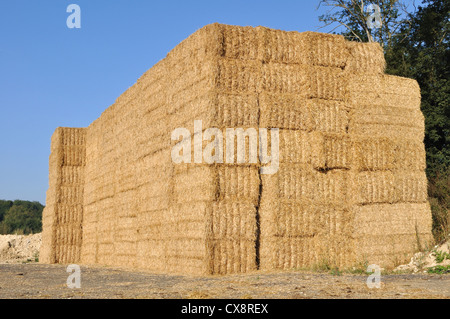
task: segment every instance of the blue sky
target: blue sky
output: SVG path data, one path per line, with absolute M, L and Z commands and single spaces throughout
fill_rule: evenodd
M 263 0 L 236 0 L 218 1 L 212 0 L 172 1 L 116 0 L 105 1 L 95 0 L 8 0 L 2 0 L 0 7 L 0 199 L 13 199 L 35 200 L 45 203 L 45 194 L 48 187 L 48 159 L 50 151 L 50 137 L 57 126 L 74 127 L 86 127 L 93 121 L 147 70 L 164 57 L 177 44 L 201 27 L 214 22 L 246 26 L 264 26 L 283 30 L 316 31 L 319 25 L 317 8 L 318 1 L 296 0 L 267 1 Z M 66 26 L 67 6 L 73 3 L 81 6 L 81 29 L 70 29 Z

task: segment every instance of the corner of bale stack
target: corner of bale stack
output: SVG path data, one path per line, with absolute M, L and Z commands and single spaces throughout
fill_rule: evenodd
M 49 189 L 47 193 L 46 206 L 43 213 L 43 242 L 40 254 L 40 261 L 44 263 L 75 263 L 81 260 L 82 237 L 84 185 L 84 169 L 86 162 L 85 146 L 86 142 L 86 129 L 80 128 L 57 128 L 52 137 L 49 167 L 50 171 L 49 180 Z
M 386 66 L 383 49 L 379 43 L 364 43 L 352 41 L 346 41 L 345 44 L 346 49 L 348 52 L 348 59 L 346 62 L 345 70 L 348 72 L 355 72 L 362 73 L 366 72 L 370 74 L 378 73 L 379 74 L 384 74 Z

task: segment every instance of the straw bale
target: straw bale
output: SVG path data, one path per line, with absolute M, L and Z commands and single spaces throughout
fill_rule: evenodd
M 192 90 L 193 86 L 198 87 L 195 93 L 200 94 L 205 93 L 215 88 L 214 76 L 216 73 L 222 73 L 230 75 L 230 73 L 236 76 L 234 72 L 246 66 L 241 63 L 238 63 L 234 65 L 225 60 L 220 60 L 219 64 L 212 63 L 212 61 L 207 61 L 201 60 L 197 61 L 187 60 L 184 65 L 179 62 L 175 65 L 171 65 L 171 71 L 170 73 L 171 83 L 167 90 L 167 112 L 170 114 L 177 112 L 179 107 L 191 99 L 194 92 Z M 221 80 L 225 82 L 230 80 L 226 78 Z M 251 71 L 249 67 L 246 71 Z M 240 80 L 244 81 L 245 79 Z
M 357 241 L 357 259 L 362 260 L 381 265 L 391 266 L 408 258 L 420 248 L 428 247 L 432 241 L 431 227 L 432 228 L 431 210 L 428 203 L 419 204 L 403 203 L 392 205 L 386 204 L 362 206 L 356 207 L 355 212 L 355 237 Z
M 266 237 L 261 237 L 261 259 L 260 270 L 293 270 L 307 267 L 311 267 L 319 261 L 319 259 L 316 253 L 317 241 L 317 237 L 300 237 L 294 238 L 272 237 L 274 238 Z
M 409 140 L 414 140 L 422 143 L 424 138 L 424 117 L 420 110 L 407 109 L 398 107 L 380 106 L 374 105 L 356 109 L 351 112 L 351 120 L 349 126 L 349 133 L 358 135 L 362 135 L 374 137 L 382 137 L 393 138 L 400 136 Z
M 391 138 L 394 136 L 401 136 L 408 140 L 414 140 L 418 142 L 423 141 L 425 137 L 425 134 L 423 129 L 416 127 L 400 126 L 388 124 L 369 123 L 371 124 L 352 123 L 349 127 L 349 133 L 353 135 L 357 135 L 370 136 L 376 138 Z
M 211 57 L 219 56 L 223 56 L 223 49 L 224 35 L 222 30 L 224 26 L 215 22 L 214 24 L 210 24 L 202 28 L 190 36 L 179 44 L 169 52 L 166 59 L 171 60 L 184 59 L 194 57 L 200 59 L 207 59 Z
M 268 94 L 264 92 L 260 95 L 259 102 L 261 110 L 260 121 L 260 127 L 312 131 L 317 131 L 337 133 L 346 133 L 349 122 L 349 113 L 343 102 L 331 100 L 315 99 L 306 99 L 300 94 Z
M 84 146 L 86 143 L 86 132 L 84 128 L 58 128 L 57 131 L 58 131 L 57 136 L 59 135 L 61 145 L 66 146 Z
M 141 199 L 140 206 L 143 210 L 148 211 L 152 211 L 156 210 L 167 209 L 170 205 L 170 200 L 169 196 L 170 188 L 170 184 L 163 182 L 160 184 L 155 184 L 149 183 L 140 187 L 138 190 L 138 198 Z
M 260 119 L 259 126 L 263 128 L 269 128 L 290 129 L 303 130 L 307 131 L 311 130 L 311 113 L 309 100 L 305 100 L 301 95 L 275 94 L 271 94 L 264 92 L 259 96 L 260 114 Z
M 260 160 L 260 152 L 261 142 L 260 144 L 261 133 L 258 127 L 246 127 L 237 129 L 231 128 L 222 130 L 222 135 L 224 139 L 223 151 L 224 163 L 228 164 L 248 166 L 253 166 L 251 167 L 259 166 Z M 266 135 L 270 136 L 270 132 Z M 270 147 L 268 151 L 270 154 Z
M 68 184 L 77 185 L 84 184 L 84 168 L 79 166 L 65 166 L 61 168 L 61 182 L 64 186 L 64 184 Z
M 385 171 L 368 171 L 366 172 L 361 172 L 356 175 L 357 198 L 357 202 L 361 204 L 380 203 L 413 202 L 422 203 L 427 202 L 427 181 L 425 172 Z
M 230 59 L 247 60 L 261 60 L 261 56 L 263 41 L 264 33 L 261 27 L 254 28 L 250 27 L 242 27 L 223 25 L 221 27 L 223 34 L 223 56 Z
M 309 86 L 307 79 L 307 68 L 302 65 L 292 65 L 276 63 L 263 64 L 262 75 L 262 90 L 270 93 L 287 94 L 299 94 L 303 97 L 307 97 L 308 93 L 310 93 Z
M 137 216 L 137 233 L 138 241 L 158 240 L 162 240 L 162 235 L 164 232 L 162 219 L 166 211 L 162 210 L 160 211 L 141 211 Z M 143 255 L 145 252 L 142 252 Z
M 425 129 L 424 122 L 424 117 L 421 111 L 417 109 L 407 109 L 399 107 L 386 107 L 375 105 L 368 105 L 366 106 L 362 104 L 352 113 L 352 121 L 359 124 L 381 124 L 397 126 L 415 127 L 423 130 Z
M 204 244 L 205 236 L 204 224 L 204 220 L 183 220 L 185 221 L 168 222 L 164 225 L 170 227 L 171 231 L 171 240 L 180 240 L 188 238 L 189 239 L 197 239 Z
M 259 109 L 257 95 L 255 94 L 226 94 L 213 92 L 211 107 L 210 108 L 213 112 L 212 116 L 209 121 L 204 122 L 205 127 L 216 127 L 220 128 L 237 127 L 254 127 L 258 126 L 258 119 Z
M 149 183 L 148 177 L 152 176 L 155 181 L 162 182 L 168 182 L 171 177 L 172 172 L 172 168 L 170 164 L 171 160 L 170 150 L 166 149 L 148 156 L 143 157 L 137 160 L 135 166 L 135 178 L 136 188 Z
M 83 214 L 83 206 L 80 202 L 76 204 L 58 204 L 53 208 L 56 209 L 56 221 L 58 224 L 79 223 L 81 225 Z
M 349 80 L 348 83 L 348 100 L 352 107 L 369 105 L 378 106 L 420 110 L 421 100 L 420 90 L 417 81 L 411 79 L 388 75 L 375 75 L 368 73 L 348 73 Z
M 307 89 L 309 91 L 306 96 L 308 98 L 316 98 L 321 99 L 341 101 L 345 101 L 346 95 L 347 94 L 346 90 L 348 78 L 342 70 L 337 68 L 317 67 L 309 68 L 307 75 L 307 80 L 309 84 Z
M 310 32 L 304 32 L 300 34 L 301 41 L 303 42 L 301 53 L 302 59 L 304 59 L 306 64 L 310 64 L 318 66 L 344 68 L 348 54 L 345 48 L 345 40 L 343 36 L 339 35 Z
M 256 256 L 255 243 L 252 241 L 247 241 L 221 240 L 213 241 L 211 254 L 213 259 L 212 266 L 210 269 L 211 274 L 223 275 L 237 273 L 245 273 L 253 271 L 257 269 L 256 264 Z
M 349 205 L 333 205 L 316 203 L 312 201 L 295 201 L 282 199 L 277 202 L 267 202 L 263 201 L 260 211 L 261 219 L 261 231 L 264 236 L 273 237 L 287 237 L 291 238 L 300 237 L 326 236 L 339 234 L 349 236 L 351 236 L 353 229 L 351 228 L 353 219 L 352 211 Z
M 142 269 L 148 269 L 150 265 L 153 270 L 160 272 L 166 271 L 166 266 L 164 258 L 164 241 L 160 240 L 144 240 L 137 242 L 137 248 L 136 267 Z
M 43 211 L 43 218 L 42 227 L 43 225 L 42 243 L 40 251 L 40 261 L 46 263 L 54 263 L 56 259 L 55 256 L 55 246 L 56 244 L 54 240 L 55 226 L 56 221 L 54 217 L 55 215 L 54 211 L 54 207 L 46 206 Z
M 394 162 L 396 157 L 395 150 L 396 152 L 396 145 L 390 138 L 377 138 L 361 136 L 357 136 L 354 143 L 355 165 L 358 170 L 364 171 L 387 170 L 392 170 L 395 166 Z M 398 147 L 402 147 L 400 143 Z
M 135 152 L 136 158 L 137 159 L 144 157 L 153 155 L 157 153 L 163 152 L 165 150 L 169 149 L 171 144 L 170 136 L 167 132 L 166 134 L 162 133 L 158 135 L 154 136 L 148 136 L 147 128 L 142 130 L 142 134 L 147 136 L 144 138 L 137 144 Z
M 342 68 L 344 67 L 346 62 L 348 53 L 345 47 L 345 40 L 343 36 L 339 35 L 310 32 L 304 32 L 299 35 L 302 42 L 301 52 L 301 56 L 305 64 L 309 64 L 319 66 Z
M 333 170 L 321 172 L 313 169 L 312 166 L 299 164 L 285 164 L 280 166 L 279 172 L 275 175 L 262 175 L 263 198 L 266 196 L 276 201 L 281 198 L 296 201 L 312 201 L 326 203 L 338 203 L 347 202 L 350 198 L 352 194 L 350 187 L 352 185 L 351 180 L 351 175 L 345 170 Z
M 177 113 L 171 120 L 174 128 L 183 127 L 190 129 L 193 133 L 193 124 L 195 120 L 201 120 L 203 128 L 221 128 L 244 127 L 258 127 L 259 108 L 257 95 L 253 93 L 226 93 L 214 90 L 202 95 L 197 95 L 191 100 L 184 103 L 178 108 Z
M 389 137 L 402 136 L 410 140 L 414 139 L 420 142 L 423 142 L 425 126 L 424 121 L 424 117 L 422 113 L 419 109 L 410 109 L 399 107 L 387 107 L 376 105 L 370 105 L 366 106 L 361 106 L 351 112 L 350 132 L 355 134 L 382 137 L 382 136 Z
M 305 32 L 301 33 L 295 32 L 288 32 L 277 30 L 273 30 L 265 28 L 264 33 L 263 62 L 275 62 L 289 64 L 305 64 L 310 65 L 343 68 L 346 62 L 348 54 L 346 48 L 346 43 L 343 36 L 311 32 Z
M 311 125 L 312 130 L 330 133 L 338 133 L 342 134 L 347 133 L 350 117 L 348 109 L 345 103 L 340 101 L 330 100 L 316 99 L 308 100 L 310 113 Z
M 381 203 L 394 203 L 398 201 L 398 197 L 395 190 L 395 175 L 390 171 L 368 171 L 364 172 L 356 173 L 355 180 L 356 202 L 360 204 Z
M 428 193 L 427 188 L 428 183 L 426 175 L 424 171 L 419 172 L 409 171 L 396 171 L 395 174 L 395 190 L 397 198 L 400 202 L 423 203 L 427 202 L 428 197 Z
M 315 169 L 319 170 L 342 169 L 350 169 L 352 162 L 352 142 L 347 134 L 337 134 L 314 132 L 307 132 L 295 130 L 282 130 L 279 131 L 279 162 L 282 163 L 312 164 Z M 271 139 L 269 136 L 268 141 L 268 148 L 271 149 Z
M 223 92 L 234 93 L 253 93 L 261 91 L 261 74 L 262 70 L 261 67 L 262 63 L 259 61 L 252 61 L 230 60 L 220 59 L 215 62 L 215 68 L 213 76 L 215 88 Z
M 320 170 L 327 169 L 325 170 L 336 169 L 351 169 L 353 162 L 353 158 L 352 153 L 353 143 L 348 134 L 317 133 L 313 133 L 313 153 L 319 159 L 312 162 L 315 168 Z
M 216 173 L 213 168 L 206 166 L 200 166 L 189 168 L 187 172 L 183 174 L 176 175 L 174 179 L 174 197 L 176 203 L 180 203 L 192 201 L 214 201 L 218 195 L 218 184 L 216 184 Z
M 304 98 L 308 99 L 317 98 L 331 100 L 344 101 L 346 93 L 346 83 L 349 79 L 340 68 L 330 68 L 318 66 L 298 65 L 274 63 L 263 64 L 262 85 L 262 90 L 267 92 L 283 94 L 298 94 Z
M 256 207 L 259 199 L 259 191 L 260 185 L 259 170 L 257 167 L 235 166 L 219 166 L 217 170 L 218 172 L 218 182 L 219 192 L 218 200 L 244 201 L 252 203 Z
M 265 63 L 272 62 L 290 64 L 297 64 L 304 63 L 304 56 L 301 56 L 307 51 L 301 47 L 305 45 L 302 39 L 301 33 L 295 32 L 286 32 L 279 30 L 274 30 L 265 28 L 262 32 L 263 36 L 264 45 L 262 48 L 262 58 Z
M 51 155 L 58 149 L 63 145 L 62 142 L 62 128 L 58 127 L 60 128 L 55 129 L 51 137 Z
M 67 262 L 77 262 L 80 255 L 81 243 L 81 230 L 83 210 L 82 206 L 83 202 L 84 187 L 83 183 L 84 177 L 86 129 L 64 128 L 57 128 L 52 138 L 51 154 L 49 160 L 49 165 L 50 171 L 48 196 L 46 204 L 48 208 L 43 213 L 43 241 L 42 256 L 41 260 L 48 263 Z
M 279 159 L 280 163 L 287 163 L 310 164 L 314 161 L 316 163 L 321 160 L 323 160 L 323 155 L 314 153 L 315 149 L 315 134 L 301 131 L 293 130 L 280 130 L 279 135 Z M 271 149 L 271 138 L 269 138 L 269 144 L 268 148 Z
M 424 171 L 426 167 L 426 156 L 423 141 L 411 140 L 402 137 L 400 138 L 378 138 L 359 136 L 354 136 L 355 167 L 359 170 L 363 171 L 388 170 L 401 170 Z
M 256 232 L 257 228 L 256 221 L 256 207 L 250 203 L 244 201 L 240 202 L 226 200 L 224 201 L 214 202 L 212 208 L 212 233 L 207 237 L 210 239 L 218 239 L 243 240 L 256 241 Z
M 354 72 L 370 74 L 384 74 L 386 64 L 383 50 L 379 43 L 363 43 L 351 41 L 348 41 L 345 43 L 348 51 L 348 59 L 345 68 L 346 71 L 350 72 Z
M 212 203 L 210 217 L 206 221 L 206 242 L 208 254 L 205 261 L 206 265 L 205 272 L 212 274 L 224 274 L 256 270 L 256 240 L 257 238 L 256 207 L 250 203 L 226 200 Z
M 395 155 L 394 160 L 394 167 L 399 170 L 407 170 L 421 172 L 425 171 L 426 167 L 426 157 L 425 146 L 423 142 L 416 139 L 412 140 L 402 139 L 404 138 L 399 138 L 394 140 L 395 147 L 394 152 Z

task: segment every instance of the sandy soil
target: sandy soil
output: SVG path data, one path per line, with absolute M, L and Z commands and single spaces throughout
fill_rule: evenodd
M 205 299 L 227 298 L 236 299 L 314 299 L 329 298 L 333 299 L 370 298 L 390 299 L 419 298 L 450 298 L 450 275 L 407 274 L 382 276 L 380 289 L 369 289 L 366 284 L 367 276 L 346 274 L 341 276 L 303 272 L 273 273 L 228 276 L 222 277 L 193 277 L 158 275 L 141 272 L 134 272 L 96 267 L 81 267 L 81 289 L 69 289 L 66 282 L 69 275 L 64 265 L 46 265 L 30 263 L 26 264 L 0 264 L 0 298 L 102 298 L 121 298 L 158 299 L 162 298 Z
M 25 236 L 23 235 L 0 235 L 0 263 L 12 263 L 33 262 L 37 260 L 42 240 L 41 233 L 37 234 Z
M 399 272 L 404 271 L 417 273 L 418 272 L 426 272 L 430 268 L 438 266 L 445 266 L 450 267 L 450 240 L 440 245 L 435 246 L 430 252 L 420 252 L 414 255 L 409 264 L 399 266 L 394 270 Z M 437 254 L 445 254 L 440 258 L 444 260 L 437 261 Z

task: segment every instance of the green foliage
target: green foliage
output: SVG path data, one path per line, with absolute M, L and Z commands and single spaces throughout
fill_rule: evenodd
M 433 253 L 435 257 L 436 261 L 438 264 L 443 262 L 443 261 L 447 259 L 450 260 L 450 254 L 442 251 L 434 251 Z
M 334 267 L 330 270 L 330 274 L 334 276 L 342 276 L 343 274 L 343 273 L 338 267 Z
M 316 264 L 313 265 L 312 268 L 315 272 L 328 272 L 333 268 L 330 264 L 327 257 L 322 257 L 320 261 Z
M 2 218 L 0 220 L 0 234 L 12 234 L 10 233 L 24 234 L 37 233 L 42 231 L 42 213 L 44 206 L 38 202 L 34 202 L 15 200 L 17 201 L 0 201 L 0 213 Z
M 437 266 L 429 268 L 428 268 L 427 272 L 431 274 L 450 274 L 450 266 Z
M 450 233 L 450 167 L 445 171 L 437 172 L 436 174 L 429 177 L 428 190 L 433 218 L 433 233 L 437 243 L 445 241 Z
M 8 201 L 0 200 L 0 222 L 2 222 L 4 218 L 4 216 L 9 210 L 13 204 L 13 202 L 12 201 Z

